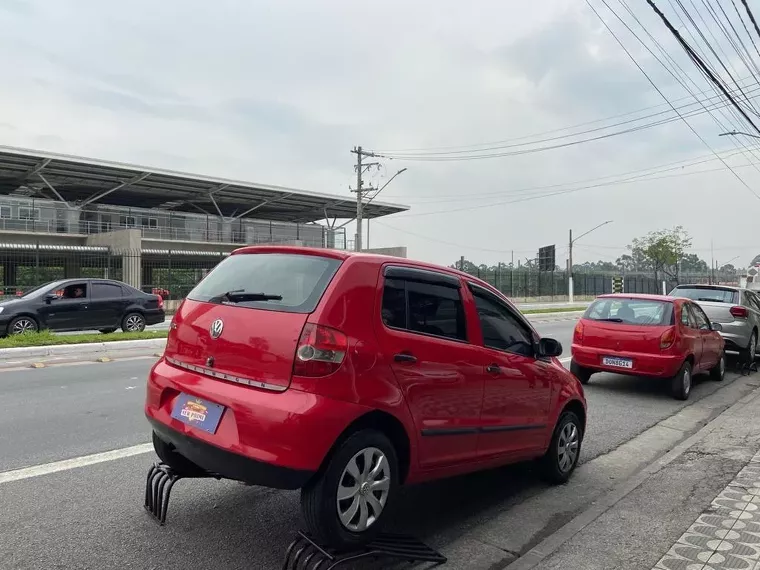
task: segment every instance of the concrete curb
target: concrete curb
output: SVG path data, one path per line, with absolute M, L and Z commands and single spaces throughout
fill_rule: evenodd
M 155 350 L 162 351 L 166 344 L 166 338 L 158 338 L 156 339 L 88 343 L 27 347 L 8 348 L 0 349 L 0 361 L 13 361 L 41 357 L 52 357 L 125 352 L 136 350 Z
M 531 570 L 538 567 L 546 559 L 582 530 L 630 494 L 652 476 L 674 461 L 706 437 L 711 432 L 728 422 L 732 411 L 745 406 L 760 396 L 760 387 L 755 389 L 731 405 L 695 433 L 678 444 L 671 450 L 644 468 L 637 474 L 623 482 L 601 497 L 592 502 L 588 507 L 555 532 L 547 537 L 523 555 L 510 563 L 499 567 L 508 570 Z

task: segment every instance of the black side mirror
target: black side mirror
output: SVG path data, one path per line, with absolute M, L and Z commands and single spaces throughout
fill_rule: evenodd
M 559 357 L 563 351 L 561 343 L 555 339 L 546 337 L 540 339 L 538 349 L 539 357 Z
M 54 293 L 49 293 L 45 295 L 45 302 L 49 304 L 53 301 L 58 299 L 58 296 Z

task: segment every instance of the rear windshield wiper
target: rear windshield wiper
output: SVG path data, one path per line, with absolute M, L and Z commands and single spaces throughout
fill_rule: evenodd
M 247 292 L 242 289 L 230 291 L 213 297 L 208 300 L 208 302 L 213 303 L 227 302 L 231 303 L 278 300 L 282 300 L 282 296 L 275 294 L 259 293 Z
M 593 320 L 600 321 L 609 322 L 624 323 L 623 319 L 615 317 L 610 317 L 612 318 L 603 318 L 595 319 Z
M 724 303 L 727 301 L 721 300 L 723 299 L 709 298 L 698 298 L 697 301 L 708 302 L 719 302 Z

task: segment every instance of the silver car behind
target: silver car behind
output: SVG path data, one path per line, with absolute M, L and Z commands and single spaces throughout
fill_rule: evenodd
M 677 286 L 670 292 L 670 296 L 688 298 L 696 302 L 705 312 L 711 321 L 720 323 L 722 327 L 721 334 L 725 341 L 727 352 L 739 352 L 749 363 L 756 358 L 758 340 L 760 328 L 760 297 L 756 292 L 737 287 L 718 285 L 704 285 L 700 284 L 690 285 L 685 284 Z

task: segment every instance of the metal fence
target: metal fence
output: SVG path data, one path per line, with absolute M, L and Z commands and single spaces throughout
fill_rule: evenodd
M 49 281 L 68 278 L 109 278 L 127 282 L 147 292 L 158 291 L 167 299 L 182 299 L 212 269 L 228 254 L 199 251 L 159 250 L 144 249 L 135 251 L 115 252 L 105 247 L 49 246 L 31 246 L 21 249 L 0 250 L 0 295 L 13 296 Z M 568 299 L 568 281 L 566 272 L 541 272 L 503 267 L 499 269 L 473 269 L 472 274 L 494 286 L 509 297 L 529 301 L 563 301 Z M 623 277 L 625 292 L 662 294 L 663 283 L 650 274 L 630 273 L 625 275 L 575 272 L 574 277 L 574 292 L 577 299 L 589 298 L 613 291 L 613 277 Z M 680 283 L 703 283 L 716 282 L 736 285 L 737 275 L 685 274 L 680 277 Z M 676 285 L 675 281 L 667 281 L 666 290 Z
M 38 248 L 7 252 L 0 252 L 0 295 L 15 296 L 44 283 L 60 279 L 77 278 L 109 278 L 126 282 L 147 292 L 158 291 L 167 299 L 182 299 L 212 269 L 228 254 L 221 253 L 151 250 L 116 252 L 103 248 L 99 251 L 73 247 L 65 251 L 53 251 Z
M 666 291 L 669 291 L 679 283 L 705 284 L 709 283 L 738 284 L 738 277 L 734 274 L 682 274 L 677 282 L 672 279 L 655 279 L 654 274 L 640 273 L 591 273 L 573 272 L 574 296 L 578 299 L 588 299 L 599 295 L 613 292 L 613 277 L 623 278 L 623 291 L 630 293 L 662 294 L 664 280 Z M 564 301 L 568 299 L 568 276 L 566 271 L 542 272 L 533 270 L 504 268 L 487 270 L 478 268 L 468 272 L 489 283 L 510 298 L 540 301 Z
M 70 210 L 60 203 L 30 199 L 14 199 L 0 196 L 0 231 L 32 233 L 50 233 L 88 235 L 125 230 L 137 230 L 145 239 L 233 243 L 237 244 L 300 243 L 312 247 L 347 248 L 345 228 L 332 230 L 320 224 L 280 222 L 245 218 L 222 218 L 212 215 L 99 205 L 89 208 Z

